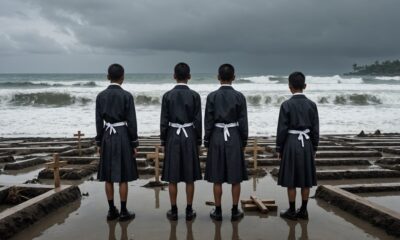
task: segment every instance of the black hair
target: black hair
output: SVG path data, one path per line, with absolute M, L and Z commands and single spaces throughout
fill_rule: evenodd
M 297 90 L 301 90 L 305 88 L 305 75 L 301 72 L 293 72 L 293 73 L 289 75 L 289 86 Z
M 223 64 L 219 67 L 218 72 L 220 80 L 227 81 L 233 81 L 234 79 L 235 71 L 234 67 L 230 64 L 226 64 L 228 63 L 224 64 Z
M 121 64 L 113 63 L 115 64 L 110 65 L 108 69 L 108 75 L 110 80 L 112 81 L 116 81 L 121 79 L 124 75 L 124 69 Z
M 174 72 L 176 79 L 182 81 L 182 80 L 186 80 L 190 78 L 190 69 L 189 65 L 183 62 L 181 62 L 177 64 L 176 65 L 174 68 Z

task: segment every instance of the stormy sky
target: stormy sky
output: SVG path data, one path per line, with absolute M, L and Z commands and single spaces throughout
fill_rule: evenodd
M 398 25 L 400 21 L 400 0 L 336 0 L 332 1 L 312 0 L 132 0 L 1 0 L 0 5 L 0 73 L 72 73 L 95 73 L 104 72 L 109 63 L 118 62 L 123 64 L 128 72 L 149 73 L 168 73 L 177 61 L 187 61 L 191 66 L 193 72 L 214 73 L 219 64 L 229 62 L 235 65 L 238 72 L 249 73 L 283 74 L 293 70 L 302 70 L 308 73 L 321 74 L 341 73 L 351 71 L 351 63 L 368 63 L 376 60 L 395 59 L 400 58 L 400 31 Z

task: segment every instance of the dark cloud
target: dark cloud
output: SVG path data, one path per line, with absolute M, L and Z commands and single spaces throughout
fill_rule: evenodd
M 14 37 L 24 35 L 23 29 L 7 36 L 21 46 L 18 51 L 32 52 L 36 44 L 38 53 L 47 53 L 42 44 L 50 46 L 50 52 L 64 51 L 70 54 L 81 54 L 94 55 L 99 54 L 124 56 L 129 55 L 136 60 L 154 57 L 153 63 L 162 66 L 161 62 L 176 58 L 187 59 L 204 67 L 203 71 L 209 71 L 208 64 L 229 61 L 235 62 L 248 71 L 286 71 L 293 68 L 313 69 L 317 72 L 340 71 L 353 62 L 368 61 L 397 57 L 400 53 L 398 46 L 400 39 L 400 33 L 398 29 L 400 2 L 396 0 L 375 1 L 371 0 L 338 0 L 332 1 L 310 0 L 262 0 L 244 1 L 240 0 L 198 1 L 192 0 L 180 1 L 176 0 L 162 1 L 149 0 L 143 1 L 119 0 L 75 0 L 61 1 L 47 0 L 13 1 L 7 0 L 5 5 L 12 11 L 0 10 L 1 15 L 12 19 L 37 18 L 43 21 L 40 29 L 52 28 L 52 32 L 43 30 L 35 37 Z M 6 40 L 0 35 L 1 44 Z M 18 4 L 19 10 L 13 9 Z

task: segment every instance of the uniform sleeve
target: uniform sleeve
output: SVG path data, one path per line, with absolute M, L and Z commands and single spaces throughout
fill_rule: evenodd
M 239 124 L 239 129 L 242 142 L 243 145 L 241 146 L 245 147 L 247 146 L 248 134 L 248 123 L 247 110 L 247 106 L 246 99 L 243 95 L 242 102 L 238 120 Z
M 167 134 L 169 126 L 169 114 L 167 100 L 166 94 L 165 93 L 162 99 L 161 109 L 160 126 L 160 134 L 161 146 L 165 146 L 165 142 L 167 138 Z
M 283 103 L 280 108 L 278 123 L 277 129 L 276 146 L 276 151 L 282 154 L 283 152 L 284 145 L 286 140 L 289 128 L 289 116 L 288 111 L 285 107 L 285 104 Z
M 104 122 L 101 116 L 101 108 L 99 99 L 97 96 L 96 101 L 95 113 L 96 131 L 97 134 L 95 138 L 96 144 L 96 145 L 100 147 L 103 135 L 104 129 Z
M 196 93 L 195 106 L 195 117 L 194 124 L 197 137 L 197 145 L 200 146 L 201 146 L 202 142 L 202 118 L 201 103 L 201 99 L 199 95 L 197 94 Z
M 133 148 L 135 148 L 139 146 L 138 136 L 137 131 L 137 123 L 135 107 L 134 100 L 132 95 L 129 95 L 129 97 L 127 105 L 127 125 L 130 138 Z
M 315 106 L 314 104 L 315 108 L 313 119 L 313 123 L 311 135 L 311 139 L 313 146 L 314 152 L 316 152 L 318 148 L 319 142 L 319 119 L 318 110 L 316 104 Z
M 204 123 L 205 132 L 204 141 L 204 145 L 207 149 L 209 146 L 209 142 L 214 126 L 215 122 L 214 117 L 214 105 L 210 96 L 210 94 L 207 98 L 206 105 Z

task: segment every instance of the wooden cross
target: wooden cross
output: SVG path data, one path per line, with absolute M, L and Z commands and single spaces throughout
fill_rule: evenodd
M 261 200 L 256 196 L 252 195 L 249 200 L 241 200 L 242 208 L 243 210 L 250 211 L 258 211 L 265 214 L 269 212 L 270 211 L 276 211 L 277 209 L 277 205 L 275 204 L 275 200 L 269 199 L 265 200 Z
M 80 156 L 82 155 L 81 146 L 81 137 L 85 136 L 85 134 L 81 133 L 80 129 L 77 134 L 73 134 L 75 135 L 73 136 L 78 138 L 78 151 Z
M 61 161 L 59 160 L 59 156 L 57 153 L 53 155 L 54 162 L 48 163 L 46 165 L 47 169 L 53 169 L 54 177 L 54 182 L 55 188 L 59 188 L 61 185 L 60 178 L 59 169 L 67 164 L 67 162 L 65 161 Z
M 155 148 L 155 181 L 158 182 L 160 181 L 159 176 L 159 156 L 160 146 L 157 145 Z
M 253 165 L 254 169 L 257 169 L 258 165 L 258 152 L 260 152 L 265 151 L 265 147 L 262 147 L 258 146 L 258 142 L 257 138 L 255 138 L 253 143 L 253 147 L 246 147 L 245 150 L 246 152 L 251 151 L 253 152 Z
M 159 170 L 160 160 L 161 159 L 164 157 L 163 154 L 160 154 L 160 146 L 156 145 L 155 148 L 155 152 L 153 153 L 149 153 L 146 155 L 147 159 L 154 159 L 155 165 L 155 182 L 160 182 L 160 174 Z

